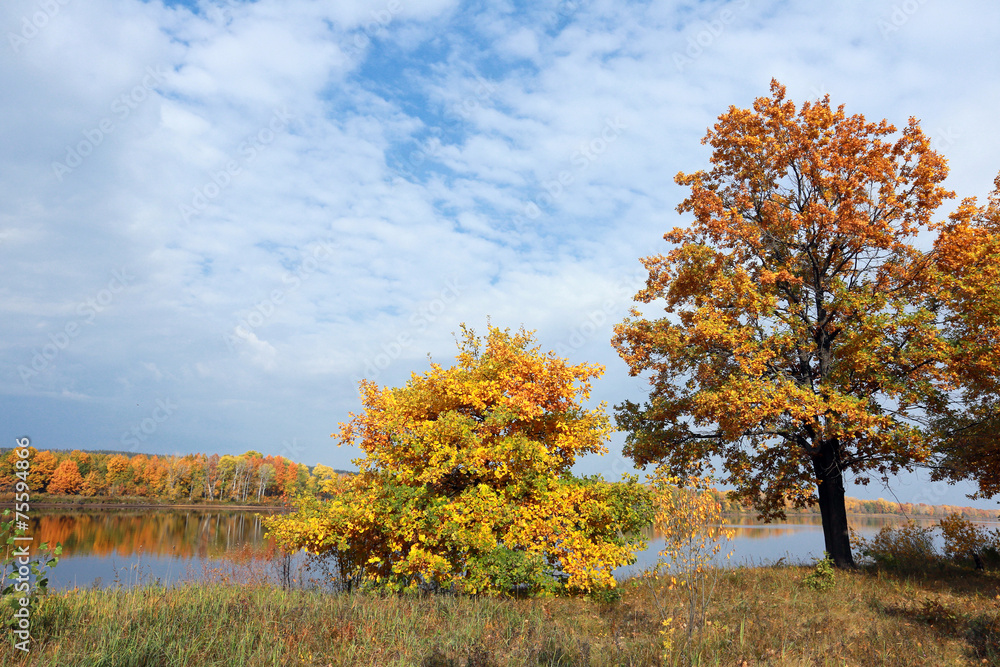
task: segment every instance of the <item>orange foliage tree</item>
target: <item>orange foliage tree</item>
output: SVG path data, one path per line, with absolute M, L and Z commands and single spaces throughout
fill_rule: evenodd
M 942 231 L 935 244 L 935 264 L 943 290 L 939 298 L 948 313 L 947 326 L 949 335 L 956 344 L 952 361 L 955 371 L 963 376 L 962 391 L 939 412 L 936 426 L 942 438 L 935 470 L 936 479 L 971 479 L 978 483 L 977 497 L 991 497 L 1000 493 L 1000 384 L 997 373 L 1000 368 L 1000 219 L 1000 174 L 987 206 L 979 207 L 974 198 L 966 199 Z
M 75 494 L 79 492 L 83 484 L 83 478 L 79 471 L 76 461 L 70 459 L 66 459 L 61 462 L 53 474 L 47 489 L 49 493 L 62 494 Z
M 147 474 L 150 470 L 151 459 L 144 454 L 138 454 L 129 458 L 128 463 L 131 469 L 131 473 L 127 475 L 131 482 L 130 487 L 127 492 L 130 495 L 134 495 L 147 497 L 152 495 L 151 490 L 148 485 Z
M 780 84 L 772 80 L 770 97 L 757 98 L 751 110 L 729 107 L 703 140 L 712 146 L 711 170 L 677 175 L 676 182 L 691 189 L 677 211 L 694 214 L 692 225 L 669 232 L 663 237 L 675 246 L 666 254 L 643 258 L 649 279 L 635 300 L 648 304 L 663 300 L 666 316 L 649 320 L 638 310 L 616 327 L 613 344 L 635 375 L 650 373 L 651 392 L 644 406 L 628 401 L 617 407 L 618 425 L 628 432 L 626 451 L 640 466 L 657 462 L 678 476 L 698 475 L 719 460 L 736 495 L 766 518 L 783 518 L 786 503 L 797 508 L 819 502 L 827 550 L 838 567 L 853 565 L 845 507 L 844 474 L 864 484 L 875 474 L 883 478 L 930 459 L 936 439 L 928 418 L 942 409 L 949 394 L 969 378 L 953 360 L 962 350 L 948 304 L 963 305 L 945 293 L 932 255 L 913 246 L 917 233 L 943 228 L 930 217 L 943 200 L 954 195 L 940 187 L 948 169 L 913 118 L 900 134 L 887 122 L 874 123 L 831 107 L 828 98 L 796 107 Z M 962 267 L 969 261 L 956 255 L 954 261 Z
M 29 488 L 33 491 L 45 491 L 57 467 L 57 460 L 54 454 L 46 450 L 40 450 L 30 460 L 30 470 L 28 478 Z
M 93 496 L 106 495 L 108 488 L 105 476 L 101 471 L 95 468 L 90 471 L 84 478 L 80 491 L 80 495 Z
M 465 327 L 456 366 L 446 369 L 434 363 L 422 376 L 414 373 L 404 388 L 382 388 L 365 379 L 359 384 L 365 411 L 340 427 L 339 444 L 357 444 L 366 456 L 355 460 L 360 474 L 330 481 L 331 501 L 300 500 L 296 514 L 264 519 L 271 533 L 288 549 L 336 555 L 348 578 L 395 590 L 427 587 L 469 593 L 505 594 L 517 589 L 533 594 L 556 590 L 583 591 L 614 586 L 613 568 L 633 561 L 642 539 L 631 535 L 652 520 L 651 494 L 634 479 L 618 483 L 572 477 L 570 470 L 578 455 L 604 452 L 610 424 L 602 406 L 586 410 L 580 403 L 589 397 L 590 380 L 604 371 L 597 365 L 571 366 L 551 353 L 542 355 L 526 330 L 514 334 L 491 327 L 484 342 Z
M 0 457 L 0 492 L 13 492 L 17 481 L 15 464 L 20 458 L 13 448 L 8 453 Z

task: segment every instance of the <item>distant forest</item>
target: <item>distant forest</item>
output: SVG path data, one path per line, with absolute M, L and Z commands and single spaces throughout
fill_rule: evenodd
M 32 492 L 81 497 L 135 497 L 180 502 L 185 501 L 280 502 L 305 492 L 323 498 L 329 498 L 337 494 L 342 478 L 355 472 L 336 469 L 320 464 L 311 467 L 277 456 L 266 456 L 252 450 L 236 456 L 215 454 L 153 455 L 104 450 L 37 450 L 30 448 L 31 453 L 28 483 Z M 892 514 L 913 517 L 943 517 L 956 512 L 971 518 L 998 519 L 999 511 L 957 506 L 846 498 L 847 513 L 860 514 Z M 18 458 L 12 449 L 0 449 L 0 496 L 11 497 L 18 479 L 14 465 Z M 754 511 L 716 491 L 723 513 L 746 513 Z M 787 514 L 818 513 L 818 507 L 803 509 L 786 509 Z
M 311 468 L 278 456 L 265 456 L 253 450 L 237 456 L 212 454 L 152 455 L 110 451 L 58 450 L 37 450 L 30 448 L 28 482 L 31 492 L 84 497 L 135 497 L 174 501 L 199 501 L 264 502 L 288 499 L 304 492 L 326 497 L 335 491 L 338 477 L 351 473 L 319 464 Z M 19 459 L 12 449 L 0 450 L 0 494 L 13 494 L 17 480 L 15 464 Z
M 1000 511 L 948 505 L 930 505 L 923 503 L 900 503 L 880 498 L 876 500 L 865 500 L 848 497 L 845 501 L 847 514 L 888 514 L 905 516 L 914 518 L 923 517 L 943 517 L 956 513 L 972 518 L 985 519 L 1000 519 Z M 727 498 L 723 492 L 716 492 L 724 513 L 746 513 L 755 511 Z M 786 508 L 786 515 L 810 514 L 819 514 L 818 505 L 803 509 Z

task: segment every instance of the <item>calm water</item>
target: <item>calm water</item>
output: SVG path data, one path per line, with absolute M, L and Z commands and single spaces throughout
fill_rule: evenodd
M 37 545 L 44 541 L 63 544 L 63 557 L 50 574 L 50 586 L 56 588 L 125 586 L 158 581 L 165 585 L 194 580 L 244 580 L 263 577 L 280 582 L 282 561 L 278 548 L 265 537 L 260 518 L 253 511 L 183 510 L 34 510 L 29 531 Z M 810 563 L 823 556 L 824 544 L 819 516 L 793 517 L 782 523 L 763 524 L 748 516 L 727 518 L 736 535 L 723 551 L 734 550 L 729 565 L 770 563 L 782 558 L 791 563 Z M 902 517 L 855 516 L 850 519 L 851 528 L 864 537 L 874 535 L 882 526 L 902 523 Z M 638 563 L 615 572 L 620 578 L 635 574 L 653 565 L 663 540 L 650 533 L 648 549 L 638 555 Z M 303 581 L 318 574 L 303 569 L 303 558 L 292 559 L 292 577 Z M 935 525 L 936 519 L 917 520 L 923 525 Z
M 69 511 L 36 509 L 32 511 L 28 533 L 34 537 L 34 547 L 46 541 L 51 545 L 61 542 L 63 549 L 59 564 L 50 571 L 50 588 L 96 587 L 156 582 L 168 585 L 183 581 L 206 579 L 245 579 L 250 576 L 274 575 L 280 551 L 266 536 L 260 517 L 253 511 L 219 510 L 175 510 L 121 509 Z
M 790 564 L 810 564 L 823 557 L 825 546 L 821 520 L 819 515 L 793 516 L 782 522 L 766 524 L 750 516 L 727 517 L 725 527 L 735 531 L 734 539 L 724 544 L 720 555 L 715 562 L 724 566 L 763 564 L 773 563 L 781 559 Z M 865 538 L 873 537 L 884 526 L 894 526 L 907 522 L 902 516 L 885 516 L 851 515 L 848 522 L 853 533 Z M 649 533 L 647 550 L 638 554 L 635 565 L 619 569 L 616 573 L 620 578 L 636 574 L 654 565 L 659 551 L 663 548 L 663 539 Z M 938 518 L 916 518 L 916 524 L 931 527 L 938 523 Z M 938 530 L 933 535 L 935 547 L 940 551 L 944 543 Z M 999 527 L 1000 523 L 975 520 L 974 523 L 992 528 Z M 731 551 L 733 555 L 727 562 L 723 556 Z

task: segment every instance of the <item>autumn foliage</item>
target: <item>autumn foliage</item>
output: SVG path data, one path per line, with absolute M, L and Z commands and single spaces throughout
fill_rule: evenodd
M 652 389 L 645 406 L 628 401 L 618 407 L 618 425 L 629 432 L 626 451 L 641 466 L 656 462 L 677 476 L 700 475 L 717 459 L 740 500 L 755 507 L 763 517 L 782 517 L 787 504 L 798 507 L 819 503 L 828 551 L 839 566 L 852 564 L 844 501 L 844 475 L 864 483 L 931 460 L 941 439 L 933 419 L 951 405 L 959 422 L 971 405 L 987 417 L 997 374 L 996 329 L 978 329 L 983 322 L 995 327 L 999 310 L 995 258 L 989 271 L 979 270 L 995 256 L 995 218 L 968 203 L 946 224 L 931 218 L 944 199 L 955 196 L 941 187 L 948 168 L 913 118 L 901 132 L 885 121 L 874 123 L 831 106 L 828 98 L 796 107 L 780 84 L 772 81 L 771 96 L 757 99 L 751 109 L 729 108 L 704 138 L 713 150 L 710 170 L 677 175 L 675 181 L 691 190 L 677 211 L 693 215 L 691 224 L 668 232 L 669 253 L 643 258 L 649 279 L 635 300 L 663 306 L 663 316 L 649 319 L 637 309 L 615 329 L 614 345 L 634 375 L 649 374 Z M 935 251 L 919 250 L 917 235 L 941 231 Z
M 668 474 L 665 468 L 659 467 L 649 481 L 653 491 L 655 509 L 654 534 L 664 542 L 655 567 L 645 577 L 663 577 L 668 591 L 679 587 L 683 592 L 682 604 L 669 610 L 661 610 L 661 638 L 667 655 L 676 647 L 679 634 L 684 635 L 684 648 L 705 628 L 707 609 L 718 574 L 714 560 L 723 551 L 723 545 L 734 537 L 735 531 L 722 525 L 722 505 L 710 478 L 694 478 L 682 479 Z M 733 552 L 729 550 L 724 557 L 728 560 Z
M 989 530 L 982 526 L 975 524 L 956 512 L 938 521 L 944 540 L 943 550 L 946 557 L 960 561 L 979 558 L 981 564 L 984 553 L 989 553 L 995 562 L 1000 555 L 1000 529 L 996 528 Z
M 73 494 L 79 491 L 83 483 L 83 479 L 75 461 L 68 459 L 61 462 L 56 469 L 48 485 L 47 490 L 50 493 L 61 494 Z
M 394 590 L 444 589 L 471 594 L 539 593 L 558 590 L 585 591 L 615 586 L 611 570 L 632 561 L 642 539 L 628 536 L 650 522 L 653 513 L 649 492 L 634 480 L 610 484 L 599 478 L 577 479 L 569 471 L 580 455 L 604 452 L 610 424 L 602 406 L 584 409 L 591 381 L 604 369 L 588 364 L 573 366 L 552 354 L 541 354 L 528 332 L 511 333 L 492 327 L 483 341 L 463 326 L 457 363 L 449 369 L 434 363 L 424 375 L 414 373 L 404 388 L 384 388 L 365 380 L 359 384 L 364 411 L 340 425 L 339 444 L 359 446 L 365 456 L 356 460 L 360 474 L 340 482 L 337 495 L 326 504 L 303 498 L 297 514 L 267 519 L 270 532 L 289 549 L 334 555 L 348 579 Z
M 952 343 L 952 369 L 961 379 L 961 391 L 953 395 L 937 414 L 935 425 L 943 440 L 938 449 L 935 472 L 937 478 L 955 480 L 968 479 L 978 482 L 978 497 L 992 497 L 1000 492 L 1000 366 L 1000 221 L 1000 175 L 994 180 L 995 188 L 986 206 L 979 206 L 974 198 L 965 199 L 944 227 L 935 243 L 934 262 L 941 288 L 940 300 L 947 311 L 947 334 Z
M 311 474 L 307 466 L 278 456 L 264 455 L 252 450 L 240 455 L 158 455 L 37 450 L 31 446 L 29 453 L 30 474 L 27 481 L 32 492 L 112 498 L 131 497 L 183 502 L 207 501 L 258 502 L 287 500 L 302 492 L 324 492 L 319 487 L 326 474 Z M 19 459 L 13 451 L 0 454 L 0 494 L 12 493 L 16 481 L 14 464 Z M 324 470 L 335 476 L 337 472 L 318 464 L 316 471 Z

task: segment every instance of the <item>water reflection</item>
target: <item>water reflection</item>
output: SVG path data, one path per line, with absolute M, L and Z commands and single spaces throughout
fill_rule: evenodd
M 63 558 L 50 575 L 50 585 L 57 589 L 94 586 L 131 585 L 158 581 L 163 584 L 210 579 L 235 581 L 263 574 L 273 579 L 282 564 L 281 551 L 266 536 L 257 512 L 232 510 L 90 509 L 32 511 L 28 534 L 34 537 L 34 548 L 43 542 L 63 544 Z M 793 515 L 783 522 L 767 524 L 750 515 L 726 516 L 721 527 L 734 529 L 735 536 L 722 553 L 733 550 L 733 559 L 716 561 L 721 565 L 772 563 L 783 557 L 789 563 L 810 563 L 823 556 L 824 542 L 820 517 L 815 515 Z M 637 564 L 616 570 L 619 579 L 637 574 L 653 566 L 663 545 L 662 535 L 651 529 L 645 533 L 648 549 L 638 554 Z M 870 537 L 885 525 L 897 525 L 906 520 L 898 516 L 852 515 L 848 524 L 857 536 Z M 310 578 L 301 556 L 292 562 L 300 581 Z M 917 523 L 927 526 L 937 525 L 936 518 L 917 518 Z M 940 533 L 934 533 L 939 550 L 941 545 Z M 998 523 L 973 522 L 996 527 Z
M 244 511 L 188 510 L 88 510 L 72 511 L 51 510 L 34 512 L 30 520 L 29 534 L 35 547 L 45 542 L 63 544 L 63 557 L 79 555 L 102 556 L 116 555 L 127 558 L 139 553 L 158 556 L 172 556 L 184 558 L 222 558 L 236 550 L 250 547 L 263 553 L 273 551 L 274 545 L 265 539 L 261 520 L 257 513 Z
M 185 581 L 210 579 L 245 580 L 254 572 L 264 577 L 282 554 L 273 541 L 267 538 L 258 512 L 230 510 L 95 509 L 71 510 L 33 510 L 27 534 L 33 537 L 32 553 L 43 543 L 63 545 L 61 561 L 50 573 L 50 587 L 57 589 L 97 586 L 130 585 L 158 582 L 166 586 Z

